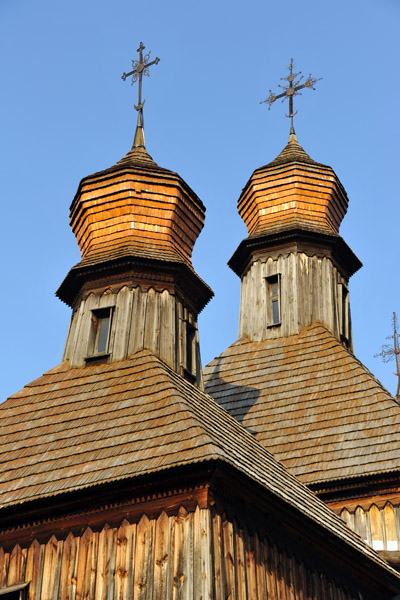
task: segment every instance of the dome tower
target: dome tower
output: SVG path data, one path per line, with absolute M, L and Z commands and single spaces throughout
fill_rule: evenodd
M 247 337 L 255 341 L 293 335 L 312 323 L 319 322 L 335 335 L 347 348 L 352 349 L 352 337 L 348 285 L 351 276 L 362 264 L 339 235 L 339 228 L 348 206 L 348 199 L 344 189 L 332 168 L 314 161 L 299 144 L 293 126 L 293 96 L 302 88 L 312 88 L 317 80 L 309 77 L 303 85 L 297 85 L 291 62 L 288 87 L 278 96 L 270 95 L 265 102 L 272 103 L 278 98 L 288 96 L 291 126 L 288 144 L 272 162 L 255 170 L 239 197 L 238 210 L 248 229 L 248 237 L 241 243 L 229 262 L 230 267 L 242 278 L 239 326 L 239 337 Z
M 81 261 L 72 268 L 58 290 L 56 295 L 74 309 L 63 358 L 73 367 L 121 360 L 144 348 L 149 349 L 191 382 L 201 385 L 201 369 L 196 317 L 213 295 L 211 290 L 194 271 L 191 261 L 193 246 L 204 224 L 205 207 L 197 196 L 178 174 L 158 166 L 146 151 L 143 130 L 143 105 L 139 86 L 138 120 L 132 149 L 115 165 L 105 170 L 86 177 L 81 181 L 70 209 L 70 222 L 81 251 Z M 133 63 L 136 68 L 131 74 L 141 76 L 150 65 L 159 61 L 148 62 L 148 55 L 142 59 L 142 43 L 139 49 L 141 59 Z

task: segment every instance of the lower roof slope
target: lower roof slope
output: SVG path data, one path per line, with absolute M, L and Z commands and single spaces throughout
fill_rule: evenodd
M 234 467 L 286 503 L 353 548 L 358 550 L 391 573 L 396 573 L 383 561 L 320 500 L 281 465 L 244 427 L 209 396 L 188 383 L 146 349 L 127 360 L 116 363 L 71 370 L 66 363 L 54 368 L 21 390 L 0 406 L 0 521 L 2 509 L 12 505 L 23 505 L 27 501 L 54 495 L 188 464 L 193 465 L 211 460 L 219 460 Z
M 204 376 L 206 391 L 234 416 L 297 477 L 306 484 L 315 484 L 400 470 L 400 406 L 374 376 L 321 325 L 315 324 L 290 337 L 253 343 L 246 339 L 238 340 L 205 368 Z

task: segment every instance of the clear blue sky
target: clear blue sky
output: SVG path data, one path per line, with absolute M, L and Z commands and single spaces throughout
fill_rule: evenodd
M 291 56 L 300 71 L 321 78 L 314 93 L 308 90 L 297 100 L 296 134 L 311 158 L 334 167 L 350 198 L 350 207 L 340 232 L 362 261 L 365 267 L 351 279 L 350 293 L 356 354 L 394 394 L 396 387 L 394 364 L 384 365 L 373 356 L 389 334 L 392 310 L 400 311 L 398 266 L 399 208 L 399 44 L 400 6 L 397 0 L 315 0 L 272 2 L 265 0 L 231 1 L 135 0 L 0 0 L 1 138 L 0 184 L 2 225 L 1 246 L 2 313 L 1 392 L 2 399 L 60 362 L 71 312 L 53 294 L 69 269 L 79 260 L 78 247 L 68 225 L 69 206 L 81 178 L 116 163 L 130 148 L 134 132 L 136 91 L 120 78 L 129 67 L 141 40 L 161 61 L 144 81 L 146 142 L 148 150 L 159 165 L 179 172 L 205 203 L 207 211 L 206 225 L 196 245 L 193 260 L 197 273 L 214 289 L 216 296 L 200 317 L 200 338 L 204 365 L 236 339 L 239 301 L 239 281 L 225 264 L 247 232 L 236 210 L 237 197 L 254 169 L 272 160 L 287 143 L 288 127 L 284 105 L 276 103 L 270 111 L 260 103 L 285 75 Z

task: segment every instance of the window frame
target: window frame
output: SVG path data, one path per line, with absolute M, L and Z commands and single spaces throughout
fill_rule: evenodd
M 182 374 L 184 378 L 191 383 L 196 385 L 197 377 L 197 371 L 198 367 L 197 362 L 197 347 L 196 345 L 197 329 L 196 325 L 188 319 L 183 320 L 185 329 L 183 338 L 184 342 L 182 350 L 183 354 L 182 359 Z
M 193 324 L 186 320 L 186 344 L 185 367 L 187 372 L 193 375 L 195 373 L 196 369 L 195 342 L 196 340 L 196 328 Z
M 340 333 L 342 341 L 348 342 L 350 338 L 350 313 L 349 294 L 349 290 L 347 286 L 343 283 L 341 283 L 340 306 Z
M 281 304 L 281 273 L 276 273 L 265 277 L 267 288 L 267 328 L 279 327 L 282 323 Z M 277 303 L 278 309 L 278 319 L 276 322 L 274 319 L 274 303 Z M 273 285 L 277 285 L 277 289 L 276 294 L 273 290 Z
M 86 360 L 88 360 L 100 357 L 106 357 L 110 355 L 110 345 L 112 328 L 115 309 L 114 305 L 91 309 L 91 326 L 88 344 L 88 350 Z M 102 327 L 102 323 L 107 317 L 109 321 L 107 332 L 106 342 L 104 346 L 105 350 L 99 350 L 99 345 Z

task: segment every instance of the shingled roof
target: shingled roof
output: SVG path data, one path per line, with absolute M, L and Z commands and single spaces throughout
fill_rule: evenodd
M 262 486 L 271 493 L 296 509 L 319 525 L 394 574 L 393 570 L 383 561 L 321 501 L 292 475 L 241 425 L 211 398 L 187 382 L 148 351 L 143 350 L 127 361 L 72 370 L 64 363 L 48 372 L 13 396 L 0 407 L 0 510 L 9 506 L 144 474 L 159 472 L 177 466 L 217 460 L 230 465 Z
M 292 162 L 305 163 L 320 166 L 325 166 L 315 161 L 307 154 L 299 143 L 297 137 L 295 133 L 290 133 L 288 142 L 284 149 L 280 153 L 276 158 L 265 166 L 258 169 L 255 171 L 261 170 L 267 167 L 271 167 L 283 164 L 292 163 Z
M 236 342 L 207 366 L 204 373 L 206 390 L 227 410 L 256 435 L 257 439 L 266 447 L 295 475 L 307 485 L 400 470 L 400 406 L 373 375 L 322 326 L 315 324 L 290 337 L 258 342 L 243 339 Z

